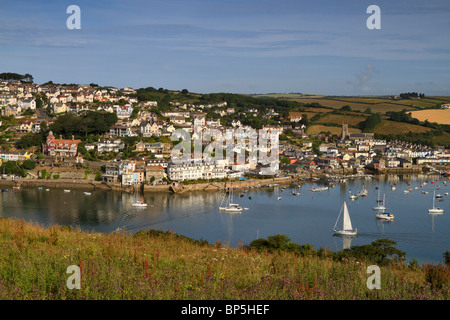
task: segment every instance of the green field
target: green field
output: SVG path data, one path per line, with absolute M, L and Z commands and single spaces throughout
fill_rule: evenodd
M 313 125 L 309 127 L 308 128 L 306 133 L 310 135 L 313 135 L 321 133 L 325 133 L 329 132 L 332 134 L 336 134 L 336 135 L 340 136 L 342 131 L 342 127 L 334 126 L 317 125 Z M 362 131 L 354 128 L 350 128 L 348 129 L 349 133 L 359 133 Z
M 347 105 L 353 110 L 362 112 L 368 109 L 374 113 L 380 113 L 384 114 L 389 111 L 402 111 L 403 109 L 410 110 L 416 110 L 412 107 L 393 103 L 388 100 L 380 99 L 380 101 L 374 102 L 373 99 L 369 100 L 370 102 L 357 101 L 350 99 L 338 99 L 322 98 L 314 99 L 293 99 L 291 100 L 306 104 L 317 103 L 323 106 L 328 107 L 335 109 L 339 109 Z
M 348 97 L 338 97 L 322 95 L 290 94 L 274 94 L 254 95 L 254 97 L 264 97 L 269 98 L 284 99 L 292 101 L 296 101 L 301 103 L 308 104 L 317 103 L 323 106 L 335 109 L 339 109 L 346 105 L 350 106 L 352 110 L 359 111 L 364 111 L 370 108 L 371 112 L 384 114 L 390 111 L 415 110 L 431 108 L 436 108 L 445 103 L 450 103 L 450 97 L 435 97 L 431 96 L 416 100 L 410 99 L 405 99 L 397 100 L 391 99 L 387 96 Z
M 375 133 L 384 134 L 390 134 L 395 135 L 404 134 L 410 132 L 422 133 L 430 131 L 431 129 L 423 126 L 417 125 L 401 122 L 396 122 L 388 120 L 382 120 L 382 122 L 378 125 L 376 127 L 374 131 Z

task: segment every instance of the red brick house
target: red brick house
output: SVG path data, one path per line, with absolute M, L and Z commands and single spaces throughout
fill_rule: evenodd
M 60 136 L 60 139 L 56 139 L 51 130 L 47 138 L 46 143 L 43 147 L 43 153 L 50 156 L 62 156 L 75 157 L 77 154 L 78 144 L 81 143 L 81 140 L 75 140 L 72 135 L 72 139 L 62 139 L 62 136 Z

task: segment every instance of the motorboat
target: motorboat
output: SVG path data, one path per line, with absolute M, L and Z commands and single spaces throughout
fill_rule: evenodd
M 135 201 L 137 202 L 133 202 L 132 205 L 134 207 L 144 208 L 148 206 L 147 205 L 145 202 L 141 201 Z
M 378 212 L 380 213 L 376 213 L 376 218 L 385 220 L 390 221 L 392 221 L 394 219 L 394 215 L 388 212 Z

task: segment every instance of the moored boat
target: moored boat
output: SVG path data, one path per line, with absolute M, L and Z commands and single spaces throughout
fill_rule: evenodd
M 133 202 L 132 205 L 134 207 L 139 207 L 143 208 L 148 206 L 147 205 L 145 202 L 141 201 L 135 201 L 137 202 Z
M 388 212 L 380 212 L 376 214 L 376 218 L 384 220 L 391 221 L 394 219 L 394 215 Z
M 428 213 L 431 214 L 442 214 L 443 212 L 443 208 L 436 207 L 435 204 L 435 200 L 436 196 L 435 195 L 435 190 L 433 193 L 433 207 L 429 209 L 428 208 Z

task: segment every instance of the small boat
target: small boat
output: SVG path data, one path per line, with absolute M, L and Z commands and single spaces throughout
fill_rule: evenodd
M 376 214 L 376 218 L 389 221 L 393 221 L 394 217 L 394 215 L 388 212 L 380 212 Z
M 39 190 L 40 190 L 44 189 L 41 187 L 36 188 Z
M 377 205 L 371 209 L 378 211 L 383 211 L 387 209 L 387 207 L 385 205 L 385 196 L 384 194 L 383 199 L 381 199 L 379 194 L 378 192 L 378 197 L 376 201 L 377 203 Z
M 243 207 L 241 205 L 237 204 L 230 203 L 227 207 L 219 207 L 220 212 L 221 211 L 228 212 L 241 212 L 243 211 Z
M 366 197 L 369 191 L 366 189 L 362 189 L 364 190 L 360 190 L 357 195 L 362 197 Z
M 147 204 L 145 202 L 141 201 L 137 201 L 131 204 L 133 205 L 131 206 L 136 207 L 142 207 L 140 208 L 144 207 L 147 207 Z
M 2 189 L 2 192 L 8 192 L 8 189 Z
M 396 188 L 397 187 L 393 186 L 392 185 L 391 190 L 396 190 Z
M 350 217 L 348 209 L 345 200 L 343 204 L 343 205 L 336 221 L 335 225 L 333 229 L 335 235 L 352 236 L 356 236 L 357 234 L 357 229 L 353 229 L 352 226 Z M 340 216 L 343 211 L 343 218 L 342 229 L 337 229 L 336 227 L 338 223 Z
M 13 189 L 18 190 L 20 189 L 20 186 L 14 186 Z
M 46 191 L 49 191 L 49 189 L 46 189 Z
M 277 200 L 281 200 L 281 196 L 280 195 L 277 199 Z
M 428 213 L 431 214 L 442 214 L 443 212 L 443 208 L 436 207 L 435 204 L 435 192 L 434 190 L 433 199 L 433 207 L 430 209 L 428 209 Z
M 442 198 L 444 197 L 440 194 L 438 194 L 434 196 L 438 199 Z
M 219 211 L 234 213 L 242 212 L 245 209 L 239 204 L 233 203 L 233 190 L 230 186 L 229 191 L 226 192 L 226 195 L 228 195 L 227 199 L 226 206 L 220 206 L 219 207 Z M 223 198 L 222 201 L 221 205 L 224 202 L 225 198 Z
M 84 195 L 91 195 L 91 192 L 84 192 Z
M 354 200 L 358 199 L 358 195 L 352 195 L 351 190 L 349 192 L 349 199 Z
M 67 189 L 64 190 L 65 193 L 69 193 L 71 191 Z
M 328 190 L 328 187 L 317 187 L 309 189 L 310 191 L 315 192 L 320 192 L 326 190 Z
M 422 191 L 422 194 L 428 194 L 428 191 Z

